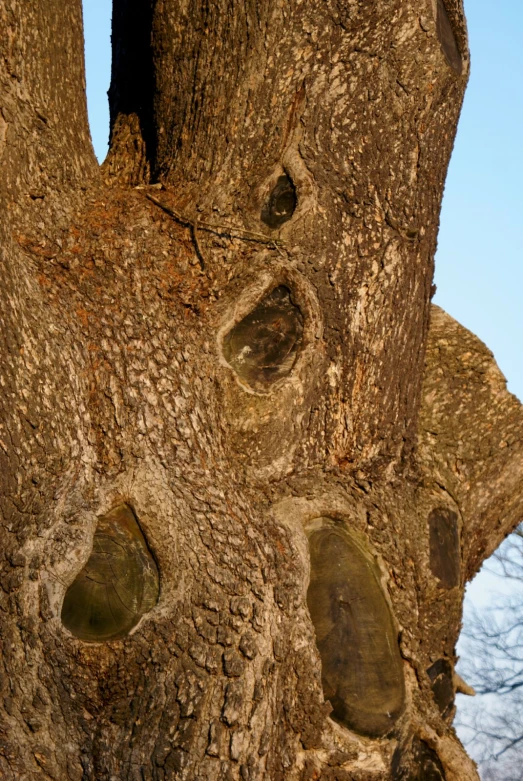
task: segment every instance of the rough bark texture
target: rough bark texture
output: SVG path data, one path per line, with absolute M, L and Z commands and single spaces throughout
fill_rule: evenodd
M 459 1 L 287 2 L 115 1 L 111 152 L 100 173 L 94 163 L 85 114 L 79 1 L 9 0 L 2 8 L 3 48 L 0 117 L 2 278 L 0 484 L 3 559 L 0 586 L 0 777 L 7 779 L 133 779 L 284 780 L 476 779 L 476 772 L 452 730 L 453 668 L 465 582 L 522 516 L 523 415 L 485 347 L 443 313 L 429 308 L 440 200 L 468 69 L 464 19 Z M 152 555 L 160 577 L 159 600 L 124 638 L 89 643 L 65 627 L 74 595 L 82 582 L 106 583 L 138 617 L 144 600 L 140 573 Z M 136 573 L 123 576 L 113 560 L 134 560 L 116 520 L 125 506 L 139 525 Z

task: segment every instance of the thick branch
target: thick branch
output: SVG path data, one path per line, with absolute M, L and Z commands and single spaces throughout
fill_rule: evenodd
M 506 382 L 491 353 L 479 339 L 460 325 L 438 307 L 433 307 L 429 343 L 427 353 L 420 435 L 420 448 L 422 456 L 438 481 L 459 505 L 464 523 L 463 540 L 466 577 L 471 579 L 482 563 L 523 518 L 523 409 L 518 399 L 507 391 Z
M 25 206 L 25 198 L 42 198 L 50 187 L 77 184 L 93 171 L 96 165 L 89 135 L 85 96 L 81 0 L 71 0 L 65 4 L 62 0 L 15 0 L 0 7 L 0 29 L 2 57 L 0 68 L 0 158 L 2 158 L 0 188 L 12 201 L 22 199 L 21 207 Z

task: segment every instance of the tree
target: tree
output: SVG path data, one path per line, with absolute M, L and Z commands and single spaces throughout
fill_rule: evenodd
M 114 0 L 110 152 L 101 169 L 94 163 L 85 114 L 80 0 L 10 0 L 2 6 L 1 211 L 2 276 L 0 490 L 2 514 L 1 637 L 2 646 L 0 775 L 7 779 L 360 779 L 475 779 L 476 772 L 452 729 L 455 655 L 464 585 L 522 516 L 523 415 L 486 347 L 430 302 L 439 207 L 469 65 L 464 15 L 458 0 L 301 3 Z
M 521 763 L 523 740 L 523 644 L 522 584 L 523 580 L 523 531 L 519 526 L 494 555 L 492 571 L 502 579 L 505 589 L 508 580 L 512 588 L 499 595 L 484 607 L 465 612 L 464 631 L 464 651 L 461 665 L 464 675 L 473 683 L 478 696 L 471 706 L 460 710 L 460 722 L 468 739 L 467 744 L 480 763 L 482 777 L 490 781 L 518 781 L 521 775 Z

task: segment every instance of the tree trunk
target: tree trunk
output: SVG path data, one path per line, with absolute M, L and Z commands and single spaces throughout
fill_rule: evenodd
M 2 514 L 0 776 L 9 779 L 351 780 L 476 779 L 476 772 L 453 731 L 454 663 L 465 583 L 522 516 L 523 414 L 484 345 L 430 303 L 440 200 L 469 65 L 464 16 L 459 0 L 328 0 L 324 3 L 114 0 L 111 102 L 112 141 L 108 160 L 98 171 L 87 134 L 79 0 L 9 0 L 0 11 L 3 48 L 0 117 L 2 274 L 0 496 Z

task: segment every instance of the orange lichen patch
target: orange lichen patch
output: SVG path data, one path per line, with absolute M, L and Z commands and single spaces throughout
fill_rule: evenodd
M 29 237 L 22 234 L 16 238 L 17 242 L 24 250 L 28 251 L 32 254 L 47 259 L 54 259 L 60 252 L 60 247 L 53 242 L 49 242 L 44 239 L 38 240 L 33 237 Z
M 44 274 L 39 274 L 37 277 L 39 284 L 44 288 L 48 288 L 51 286 L 51 282 L 49 278 Z
M 78 319 L 83 326 L 87 327 L 89 323 L 89 313 L 82 307 L 78 306 L 75 311 Z
M 52 307 L 60 307 L 63 319 L 70 319 L 70 327 L 90 332 L 93 341 L 99 341 L 101 321 L 108 328 L 121 328 L 125 317 L 130 318 L 138 338 L 149 338 L 151 324 L 162 320 L 160 306 L 164 306 L 167 318 L 187 321 L 202 314 L 209 304 L 210 281 L 197 262 L 194 244 L 187 229 L 149 203 L 142 193 L 114 190 L 109 192 L 102 190 L 86 203 L 85 210 L 75 215 L 74 225 L 59 229 L 57 241 L 60 246 L 58 260 L 47 256 L 46 246 L 54 246 L 54 235 L 47 236 L 35 257 L 41 273 L 39 280 Z M 32 247 L 34 243 L 30 237 L 20 236 L 24 246 Z M 138 348 L 137 344 L 129 344 L 129 350 L 134 354 Z M 134 311 L 139 306 L 142 318 L 135 318 Z

